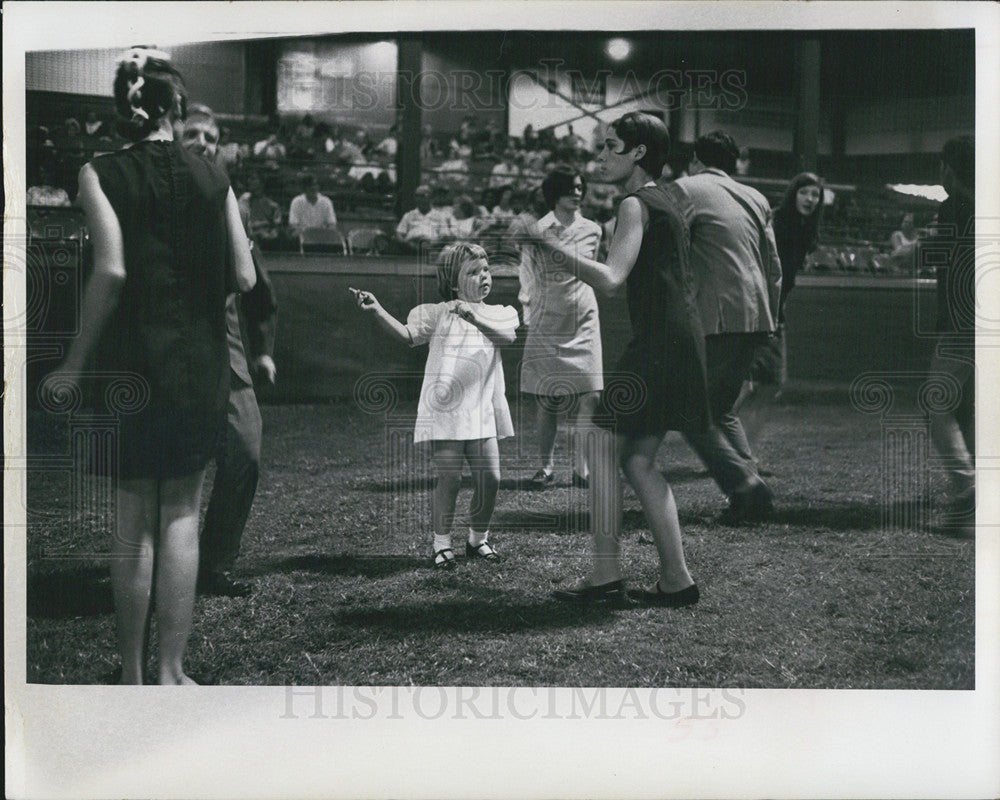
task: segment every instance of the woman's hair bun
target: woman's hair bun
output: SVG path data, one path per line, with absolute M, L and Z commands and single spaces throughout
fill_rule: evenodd
M 186 107 L 186 93 L 183 80 L 178 71 L 171 65 L 169 54 L 151 47 L 138 46 L 129 49 L 120 59 L 114 83 L 114 97 L 123 135 L 134 141 L 143 139 L 156 128 L 163 117 L 184 117 Z

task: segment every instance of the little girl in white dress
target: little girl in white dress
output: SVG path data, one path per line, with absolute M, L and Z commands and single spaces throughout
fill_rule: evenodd
M 513 307 L 484 304 L 493 284 L 485 251 L 475 244 L 456 243 L 442 251 L 438 268 L 439 290 L 445 302 L 419 305 L 410 311 L 405 325 L 386 312 L 371 292 L 353 290 L 360 308 L 375 315 L 381 327 L 398 340 L 413 346 L 430 343 L 415 427 L 415 442 L 431 441 L 436 481 L 431 503 L 434 534 L 432 565 L 438 569 L 454 569 L 456 561 L 451 542 L 451 531 L 464 461 L 469 464 L 475 486 L 469 512 L 470 524 L 466 557 L 495 562 L 498 553 L 488 542 L 489 527 L 500 481 L 498 439 L 513 436 L 514 430 L 506 397 L 503 370 L 498 346 L 513 344 L 519 316 Z

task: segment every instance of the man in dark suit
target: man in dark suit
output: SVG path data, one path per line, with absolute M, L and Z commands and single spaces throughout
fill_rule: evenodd
M 781 269 L 774 238 L 769 204 L 759 192 L 730 178 L 740 151 L 732 137 L 720 130 L 698 138 L 688 176 L 677 179 L 670 187 L 689 225 L 691 238 L 691 261 L 696 287 L 696 298 L 706 337 L 706 368 L 713 424 L 707 433 L 685 436 L 730 502 L 721 519 L 728 524 L 762 520 L 774 513 L 772 492 L 758 474 L 748 440 L 734 408 L 757 351 L 776 327 L 781 281 Z
M 198 589 L 201 594 L 246 598 L 252 591 L 250 584 L 233 580 L 230 575 L 235 562 L 258 483 L 262 426 L 246 352 L 250 352 L 253 372 L 260 379 L 273 384 L 277 373 L 273 358 L 274 336 L 277 306 L 272 285 L 262 263 L 258 248 L 251 247 L 257 282 L 252 292 L 239 296 L 232 294 L 226 301 L 227 338 L 230 356 L 230 392 L 225 436 L 216 458 L 216 473 L 200 539 Z M 210 108 L 192 105 L 180 135 L 183 145 L 209 159 L 213 159 L 219 136 L 218 127 Z M 247 347 L 245 351 L 240 319 L 239 308 L 243 311 Z

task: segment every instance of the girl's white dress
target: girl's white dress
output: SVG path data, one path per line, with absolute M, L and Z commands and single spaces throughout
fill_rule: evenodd
M 505 383 L 500 354 L 494 344 L 476 327 L 451 311 L 458 301 L 418 305 L 408 315 L 406 325 L 414 347 L 429 342 L 429 351 L 418 407 L 414 442 L 438 440 L 473 440 L 514 436 L 514 431 L 505 391 Z M 488 305 L 481 303 L 468 303 L 479 316 L 490 321 L 492 327 L 513 332 L 518 326 L 517 310 L 509 306 Z

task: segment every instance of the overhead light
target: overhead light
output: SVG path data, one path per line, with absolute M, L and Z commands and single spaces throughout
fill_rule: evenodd
M 605 49 L 608 56 L 614 60 L 619 61 L 625 60 L 630 55 L 632 48 L 631 42 L 623 38 L 613 38 L 608 41 Z

